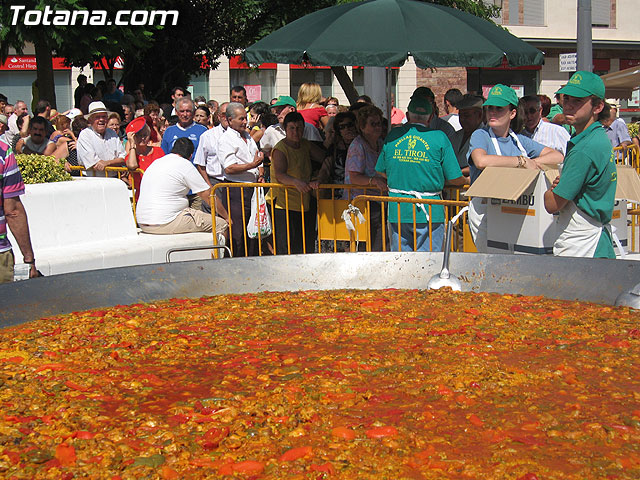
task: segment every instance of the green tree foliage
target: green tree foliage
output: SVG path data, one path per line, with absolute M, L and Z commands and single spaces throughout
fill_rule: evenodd
M 215 61 L 220 55 L 233 55 L 271 32 L 313 11 L 351 0 L 137 0 L 134 5 L 126 0 L 21 0 L 27 10 L 36 9 L 44 11 L 46 6 L 53 10 L 106 10 L 111 19 L 117 10 L 178 10 L 179 18 L 177 25 L 127 26 L 74 26 L 56 25 L 40 26 L 12 25 L 13 12 L 8 1 L 0 1 L 0 60 L 5 59 L 10 46 L 21 52 L 27 42 L 35 45 L 38 68 L 37 72 L 40 97 L 48 99 L 55 105 L 55 97 L 51 59 L 53 55 L 65 57 L 70 65 L 81 66 L 101 60 L 108 76 L 113 73 L 113 63 L 119 55 L 125 60 L 124 81 L 126 87 L 131 90 L 140 82 L 144 83 L 147 92 L 162 99 L 168 99 L 168 93 L 174 85 L 187 85 L 190 76 L 216 66 Z M 435 0 L 432 2 L 460 9 L 489 20 L 499 14 L 499 8 L 485 3 L 481 0 Z
M 54 13 L 47 16 L 51 25 L 38 25 L 30 26 L 24 24 L 24 12 L 30 10 L 39 10 L 45 12 L 47 7 L 50 11 L 105 10 L 110 18 L 114 18 L 116 11 L 130 9 L 132 5 L 127 6 L 127 0 L 112 0 L 105 2 L 98 0 L 23 0 L 19 2 L 0 2 L 0 60 L 5 60 L 10 47 L 21 53 L 27 43 L 32 43 L 35 48 L 37 65 L 37 75 L 40 98 L 48 99 L 55 107 L 55 95 L 53 79 L 52 56 L 65 57 L 70 65 L 82 66 L 106 58 L 107 65 L 124 53 L 124 46 L 130 49 L 149 49 L 151 39 L 158 27 L 136 26 L 125 27 L 113 25 L 100 26 L 90 25 L 54 25 Z M 24 5 L 25 9 L 20 12 L 17 24 L 12 25 L 16 11 L 11 9 L 12 3 Z M 148 2 L 144 1 L 136 2 L 136 9 L 144 9 Z

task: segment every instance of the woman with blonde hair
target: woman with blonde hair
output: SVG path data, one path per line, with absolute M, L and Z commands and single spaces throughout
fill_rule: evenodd
M 317 83 L 303 83 L 298 91 L 297 104 L 297 111 L 303 116 L 304 120 L 319 129 L 324 129 L 329 119 L 326 109 L 320 104 L 322 97 L 321 86 Z

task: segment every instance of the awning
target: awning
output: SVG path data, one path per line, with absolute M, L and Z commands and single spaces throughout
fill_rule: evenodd
M 631 98 L 633 90 L 637 89 L 640 85 L 640 66 L 636 66 L 620 71 L 611 73 L 601 76 L 606 88 L 606 97 L 611 98 L 618 98 L 620 99 Z

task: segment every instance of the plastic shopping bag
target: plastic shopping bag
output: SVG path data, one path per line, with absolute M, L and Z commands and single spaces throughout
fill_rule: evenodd
M 247 227 L 247 235 L 253 239 L 268 237 L 272 232 L 271 221 L 265 198 L 263 187 L 255 187 L 251 202 L 251 213 Z

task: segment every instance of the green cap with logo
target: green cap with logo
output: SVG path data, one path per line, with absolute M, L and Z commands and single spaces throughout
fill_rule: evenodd
M 296 102 L 291 96 L 281 95 L 277 97 L 277 101 L 272 105 L 271 104 L 271 108 L 281 106 L 289 106 L 296 107 Z
M 487 99 L 483 105 L 486 106 L 493 106 L 504 107 L 509 105 L 518 106 L 518 97 L 515 91 L 511 88 L 502 84 L 497 84 L 491 88 Z
M 588 71 L 576 71 L 571 77 L 566 85 L 556 92 L 556 93 L 569 95 L 575 97 L 582 98 L 593 95 L 604 100 L 605 96 L 605 87 L 601 78 L 597 75 Z
M 433 110 L 431 102 L 427 99 L 422 97 L 412 97 L 409 103 L 408 108 L 408 112 L 419 115 L 427 116 L 431 114 Z

